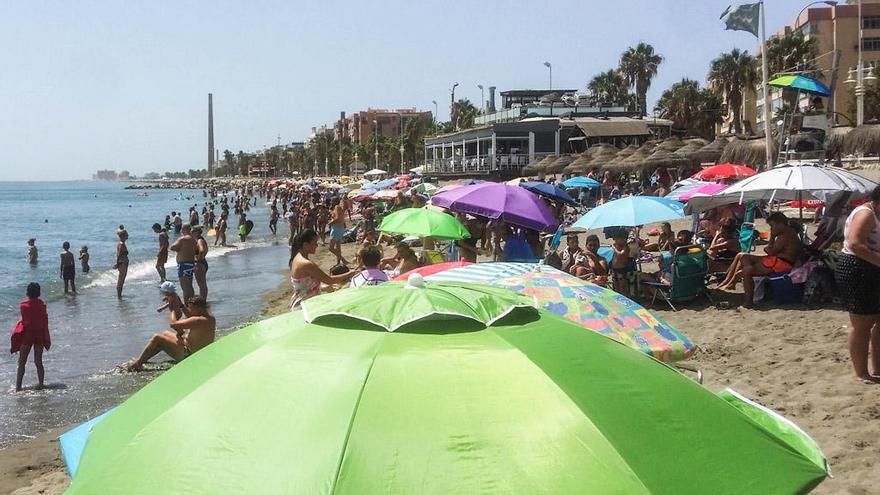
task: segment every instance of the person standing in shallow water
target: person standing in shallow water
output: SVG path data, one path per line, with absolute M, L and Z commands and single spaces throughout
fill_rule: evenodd
M 195 238 L 191 235 L 192 227 L 188 224 L 184 224 L 182 227 L 181 235 L 170 248 L 170 250 L 176 252 L 176 257 L 179 282 L 183 293 L 183 299 L 187 300 L 194 295 L 193 280 L 195 273 L 196 258 L 198 251 L 198 246 Z
M 207 300 L 208 289 L 207 280 L 208 263 L 206 258 L 209 249 L 206 241 L 203 236 L 203 231 L 202 227 L 195 227 L 191 230 L 196 241 L 198 249 L 196 256 L 196 267 L 194 273 L 194 277 L 199 290 L 199 295 L 202 299 Z
M 119 241 L 117 244 L 117 252 L 116 261 L 114 268 L 118 270 L 117 287 L 117 297 L 121 299 L 124 285 L 127 274 L 129 263 L 128 250 L 126 244 L 128 238 L 128 234 L 123 225 L 120 225 L 117 234 Z
M 165 265 L 167 262 L 169 247 L 169 240 L 167 232 L 160 224 L 154 223 L 152 227 L 154 233 L 158 234 L 159 248 L 157 255 L 156 269 L 162 282 L 166 282 L 166 274 Z
M 75 260 L 73 255 L 70 251 L 70 242 L 65 241 L 62 246 L 63 250 L 60 254 L 60 275 L 64 284 L 64 293 L 67 294 L 70 292 L 76 294 L 75 277 Z
M 44 369 L 42 359 L 43 349 L 49 350 L 51 343 L 48 326 L 48 316 L 45 303 L 40 299 L 41 289 L 38 283 L 32 282 L 27 286 L 26 293 L 28 299 L 20 303 L 20 309 L 21 319 L 13 330 L 11 341 L 11 353 L 19 353 L 15 392 L 22 391 L 22 384 L 28 357 L 32 348 L 34 352 L 34 363 L 37 370 L 38 382 L 37 388 L 41 390 L 44 386 Z
M 38 260 L 38 249 L 35 244 L 36 238 L 32 238 L 28 240 L 28 251 L 27 258 L 29 264 L 33 265 L 37 264 Z

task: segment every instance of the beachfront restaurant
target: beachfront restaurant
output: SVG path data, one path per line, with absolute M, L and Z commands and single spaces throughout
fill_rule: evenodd
M 565 118 L 532 117 L 515 122 L 489 124 L 425 139 L 425 157 L 424 174 L 440 177 L 465 176 L 518 176 L 523 167 L 551 155 L 583 152 L 590 146 L 600 143 L 608 143 L 620 147 L 632 144 L 641 144 L 648 139 L 668 137 L 671 130 L 671 121 L 656 119 L 637 119 L 626 117 L 587 117 Z

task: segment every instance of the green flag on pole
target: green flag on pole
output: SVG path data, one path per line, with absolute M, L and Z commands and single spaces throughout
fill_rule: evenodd
M 726 26 L 726 30 L 739 30 L 749 32 L 759 38 L 759 25 L 760 3 L 753 3 L 735 6 L 733 5 L 729 6 L 720 17 Z

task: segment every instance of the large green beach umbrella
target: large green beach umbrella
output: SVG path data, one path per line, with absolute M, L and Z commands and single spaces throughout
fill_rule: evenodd
M 384 232 L 453 240 L 468 238 L 470 234 L 461 222 L 451 215 L 435 210 L 427 208 L 407 208 L 395 212 L 385 217 L 377 230 Z
M 709 391 L 659 361 L 547 311 L 509 308 L 506 316 L 488 324 L 472 319 L 424 314 L 392 332 L 352 316 L 324 315 L 309 323 L 296 311 L 248 326 L 203 349 L 157 378 L 94 426 L 69 489 L 70 494 L 118 493 L 353 494 L 408 493 L 688 494 L 803 493 L 820 483 L 828 471 L 815 443 L 793 442 L 752 417 Z M 321 297 L 324 302 L 347 303 L 349 289 Z M 391 298 L 418 289 L 375 292 L 378 298 Z

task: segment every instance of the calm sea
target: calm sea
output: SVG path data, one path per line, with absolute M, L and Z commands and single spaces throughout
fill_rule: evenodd
M 155 222 L 163 223 L 165 215 L 207 202 L 199 190 L 149 190 L 147 196 L 137 196 L 138 191 L 124 189 L 124 183 L 76 182 L 0 183 L 0 205 L 5 227 L 0 238 L 0 333 L 6 332 L 0 343 L 7 349 L 9 333 L 19 318 L 18 306 L 30 281 L 40 282 L 48 307 L 53 347 L 44 354 L 48 390 L 13 392 L 17 356 L 0 350 L 0 447 L 25 439 L 47 429 L 82 421 L 118 403 L 155 376 L 158 371 L 130 374 L 117 373 L 114 366 L 138 354 L 151 334 L 167 329 L 167 313 L 156 313 L 159 304 L 158 277 L 154 268 L 157 239 L 150 226 Z M 209 251 L 209 302 L 221 328 L 226 331 L 253 319 L 263 308 L 262 296 L 282 283 L 288 257 L 285 225 L 280 221 L 278 240 L 268 235 L 266 202 L 259 199 L 247 217 L 255 222 L 254 232 L 245 245 Z M 77 258 L 80 246 L 88 245 L 91 256 L 91 273 L 83 275 L 77 262 L 77 296 L 65 296 L 59 274 L 59 255 L 63 241 L 68 241 Z M 131 261 L 122 301 L 115 296 L 116 271 L 111 268 L 115 261 L 116 228 L 123 223 L 131 236 L 127 243 Z M 26 260 L 28 238 L 37 238 L 39 263 L 32 267 Z M 31 358 L 25 376 L 26 388 L 37 382 Z M 175 273 L 173 255 L 167 268 L 169 275 Z M 168 366 L 158 358 L 157 370 Z M 237 237 L 230 234 L 228 241 L 237 243 Z M 233 219 L 230 231 L 237 225 Z

